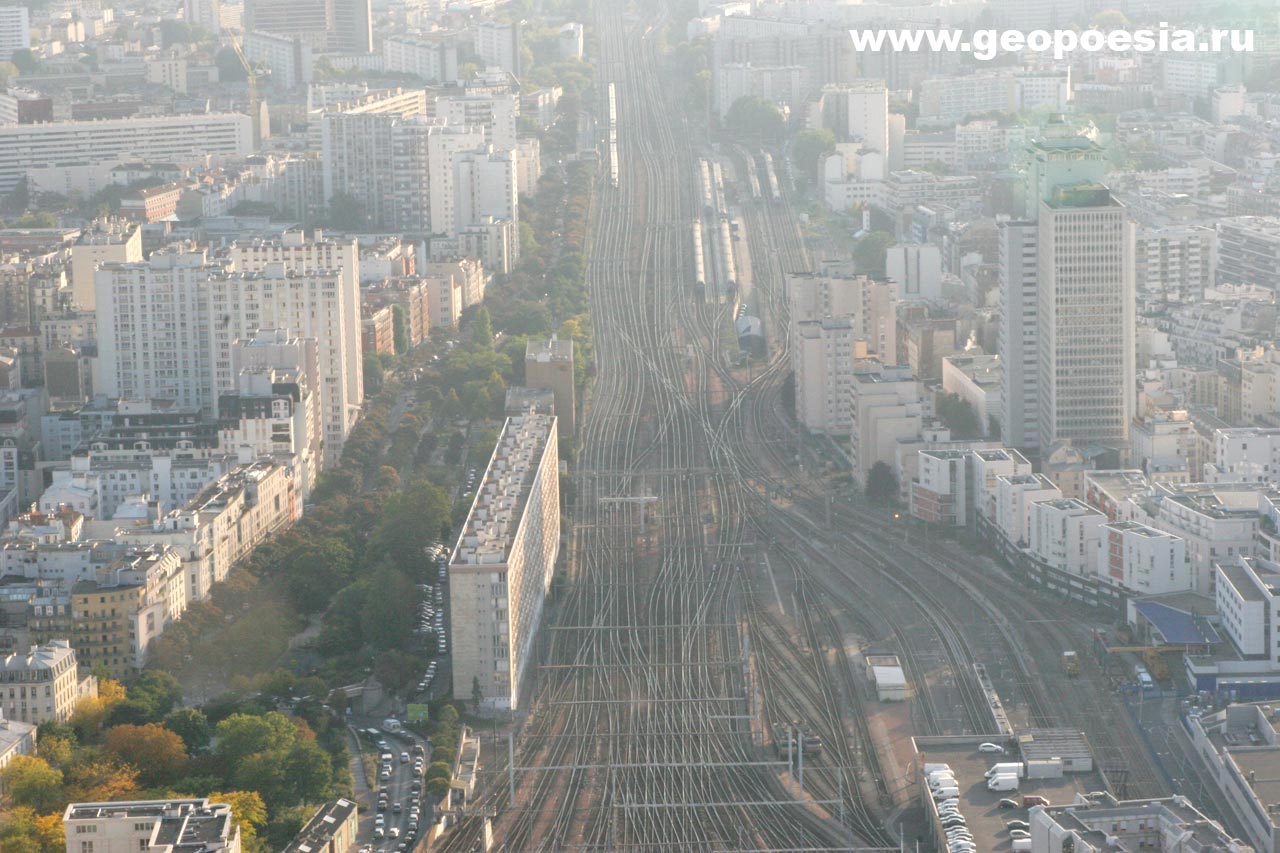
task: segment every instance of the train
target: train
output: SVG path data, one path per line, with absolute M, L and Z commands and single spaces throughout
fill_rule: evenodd
M 616 88 L 614 83 L 609 83 L 607 91 L 607 102 L 608 120 L 607 133 L 608 161 L 610 173 L 610 185 L 616 189 L 619 185 L 619 179 L 620 175 L 618 145 Z
M 766 175 L 766 180 L 768 187 L 769 198 L 775 200 L 781 198 L 779 184 L 772 156 L 769 152 L 763 152 L 763 158 Z
M 773 728 L 773 740 L 775 749 L 780 758 L 789 755 L 795 756 L 796 739 L 794 735 L 799 735 L 799 739 L 804 755 L 809 756 L 821 755 L 824 747 L 821 737 L 812 733 L 806 733 L 798 723 L 787 724 L 775 724 Z
M 695 275 L 694 287 L 696 296 L 704 299 L 707 278 L 702 231 L 702 223 L 698 220 L 693 220 L 691 227 L 693 242 L 693 252 Z

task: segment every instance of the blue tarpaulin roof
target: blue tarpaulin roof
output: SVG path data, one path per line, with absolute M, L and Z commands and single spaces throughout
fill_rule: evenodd
M 1213 626 L 1203 617 L 1153 601 L 1134 602 L 1135 609 L 1151 624 L 1166 645 L 1213 645 L 1221 642 L 1221 637 Z

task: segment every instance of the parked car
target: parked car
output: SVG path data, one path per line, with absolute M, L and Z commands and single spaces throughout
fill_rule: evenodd
M 979 745 L 979 752 L 995 754 L 1003 754 L 1005 750 L 1003 747 L 997 744 L 988 742 L 985 742 Z
M 998 804 L 999 808 L 1004 809 L 1013 809 L 1020 808 L 1021 804 L 1017 801 L 1011 798 L 1002 798 Z

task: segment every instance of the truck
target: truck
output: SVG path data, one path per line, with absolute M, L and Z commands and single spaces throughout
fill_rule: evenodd
M 1032 843 L 1030 839 L 1014 839 L 1012 842 L 1012 850 L 1016 853 L 1025 853 L 1032 849 Z
M 1010 791 L 1017 790 L 1019 784 L 1019 780 L 1017 776 L 1012 774 L 999 774 L 988 779 L 987 786 L 990 791 Z
M 1075 677 L 1079 675 L 1080 671 L 1080 665 L 1078 656 L 1076 652 L 1072 650 L 1068 650 L 1062 652 L 1062 668 L 1068 677 Z
M 1024 777 L 1024 765 L 1020 762 L 1001 762 L 994 765 L 984 774 L 987 778 L 991 778 L 997 775 L 1014 775 L 1020 778 Z

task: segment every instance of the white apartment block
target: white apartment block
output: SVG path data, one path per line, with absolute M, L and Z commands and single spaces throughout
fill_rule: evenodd
M 0 718 L 28 723 L 41 724 L 50 722 L 65 723 L 70 717 L 79 699 L 96 693 L 95 683 L 91 678 L 82 694 L 75 653 L 67 640 L 51 640 L 47 644 L 31 646 L 25 654 L 11 653 L 0 658 Z
M 207 278 L 204 285 L 213 315 L 221 319 L 212 330 L 210 354 L 214 364 L 212 393 L 219 396 L 236 392 L 239 382 L 238 370 L 233 369 L 232 353 L 235 342 L 262 328 L 275 328 L 316 341 L 320 381 L 319 388 L 321 415 L 324 429 L 323 459 L 326 467 L 339 459 L 344 444 L 359 415 L 363 394 L 362 380 L 353 383 L 361 368 L 360 330 L 358 309 L 353 309 L 351 294 L 358 294 L 358 288 L 340 271 L 289 272 L 283 262 L 272 262 L 260 272 L 224 272 Z
M 895 363 L 897 356 L 896 286 L 891 282 L 877 281 L 864 276 L 844 274 L 835 268 L 822 273 L 794 273 L 787 276 L 786 285 L 792 324 L 828 318 L 849 317 L 855 340 L 865 341 L 867 352 L 877 355 L 885 364 Z
M 1215 461 L 1207 475 L 1207 479 L 1217 482 L 1272 484 L 1280 481 L 1280 429 L 1268 428 L 1234 428 L 1214 430 Z
M 974 450 L 969 462 L 972 471 L 975 511 L 978 518 L 989 522 L 995 519 L 996 507 L 997 481 L 999 477 L 1012 477 L 1020 475 L 1028 475 L 1032 473 L 1032 464 L 1016 450 L 1008 448 Z
M 486 705 L 514 710 L 520 707 L 520 689 L 533 661 L 534 644 L 559 550 L 560 529 L 557 421 L 553 416 L 529 414 L 507 419 L 449 562 L 451 620 L 453 631 L 453 688 L 456 695 L 471 695 L 473 683 L 478 680 Z
M 979 353 L 947 356 L 942 359 L 942 387 L 944 392 L 956 395 L 971 406 L 979 422 L 982 436 L 989 435 L 990 421 L 994 419 L 998 424 L 1002 408 L 1000 394 L 1003 373 L 999 356 Z
M 1070 75 L 1068 71 L 1033 72 L 1020 69 L 1008 69 L 939 78 L 931 78 L 921 81 L 919 96 L 921 120 L 953 123 L 967 116 L 993 112 L 1015 112 L 1046 107 L 1054 111 L 1063 111 L 1070 99 Z
M 1102 513 L 1075 499 L 1051 499 L 1031 503 L 1028 522 L 1029 532 L 1028 550 L 1034 558 L 1058 571 L 1078 576 L 1092 577 L 1096 570 L 1098 546 L 1103 536 L 1103 528 L 1107 520 Z
M 1113 522 L 1105 525 L 1103 538 L 1099 544 L 1097 570 L 1099 579 L 1137 595 L 1151 595 L 1177 591 L 1194 590 L 1197 586 L 1197 578 L 1186 558 L 1186 542 L 1181 537 L 1134 522 Z
M 133 400 L 173 400 L 183 407 L 212 411 L 215 401 L 208 396 L 208 373 L 211 367 L 207 346 L 210 330 L 203 281 L 221 265 L 209 264 L 205 252 L 175 247 L 154 253 L 148 261 L 101 263 L 96 274 L 96 317 L 99 347 L 94 389 L 110 398 Z
M 518 78 L 522 76 L 522 22 L 506 23 L 482 20 L 475 25 L 474 40 L 474 48 L 486 67 L 495 67 L 512 74 Z
M 1040 446 L 1039 425 L 1039 349 L 1038 332 L 1039 300 L 1037 289 L 1038 265 L 1038 228 L 1033 221 L 1013 221 L 999 225 L 999 303 L 998 352 L 1002 365 L 1001 414 L 1002 440 L 1010 446 L 1032 448 Z
M 852 425 L 852 391 L 856 351 L 852 321 L 846 316 L 793 323 L 792 364 L 795 380 L 795 401 L 797 417 L 801 425 L 810 432 L 829 435 L 848 435 Z
M 455 235 L 469 226 L 490 220 L 507 221 L 518 227 L 518 211 L 517 160 L 514 151 L 498 151 L 490 145 L 473 150 L 455 152 L 451 158 L 450 181 L 452 185 L 451 197 L 435 192 L 435 184 L 432 193 L 432 225 L 435 230 Z
M 1216 224 L 1217 240 L 1216 279 L 1219 284 L 1259 285 L 1273 292 L 1280 288 L 1280 217 L 1238 216 L 1218 220 Z
M 531 197 L 536 194 L 538 184 L 542 175 L 541 147 L 540 141 L 536 136 L 519 139 L 516 147 L 517 165 L 517 186 L 519 194 Z
M 846 101 L 847 125 L 845 129 L 849 139 L 860 142 L 863 148 L 879 152 L 886 160 L 889 156 L 888 103 L 888 90 L 883 81 L 864 81 L 841 89 Z
M 219 398 L 219 446 L 253 458 L 272 457 L 294 469 L 295 487 L 304 500 L 309 496 L 319 472 L 324 438 L 320 385 L 318 349 L 313 339 L 291 338 L 283 329 L 261 330 L 250 339 L 233 342 L 232 365 L 238 384 L 234 393 Z
M 191 115 L 132 117 L 125 119 L 84 120 L 0 126 L 0 192 L 9 192 L 25 177 L 27 168 L 46 167 L 66 167 L 91 163 L 106 165 L 128 159 L 158 162 L 179 162 L 209 156 L 246 156 L 253 152 L 251 119 L 246 114 L 208 113 Z
M 886 277 L 897 285 L 897 299 L 901 302 L 917 301 L 936 302 L 942 298 L 942 261 L 941 248 L 934 244 L 912 244 L 900 244 L 890 247 L 886 254 Z
M 138 504 L 145 506 L 153 502 L 161 513 L 179 507 L 192 499 L 211 483 L 240 464 L 241 459 L 232 454 L 186 454 L 182 451 L 160 452 L 141 447 L 129 458 L 104 454 L 100 457 L 91 443 L 88 449 L 73 453 L 68 469 L 53 469 L 51 485 L 39 496 L 38 505 L 43 512 L 55 512 L 61 507 L 69 507 L 96 521 L 108 521 L 120 515 L 127 517 L 139 512 Z
M 211 803 L 208 798 L 140 801 L 120 801 L 100 803 L 73 803 L 67 806 L 63 819 L 67 853 L 137 853 L 140 849 L 156 853 L 241 853 L 241 834 L 230 805 Z
M 31 47 L 30 13 L 28 7 L 24 5 L 8 5 L 0 8 L 0 58 L 7 62 L 17 50 L 27 49 Z
M 1217 88 L 1228 82 L 1225 75 L 1225 63 L 1222 58 L 1216 57 L 1179 56 L 1172 54 L 1162 56 L 1162 70 L 1161 85 L 1166 93 L 1195 97 L 1207 97 Z
M 924 417 L 921 383 L 911 376 L 909 369 L 901 367 L 877 367 L 856 373 L 851 387 L 850 409 L 852 417 L 850 428 L 852 470 L 861 478 L 879 461 L 892 466 L 897 457 L 897 444 L 920 438 Z
M 1155 411 L 1132 425 L 1132 462 L 1144 471 L 1151 481 L 1182 482 L 1199 481 L 1203 475 L 1199 450 L 1200 439 L 1194 424 L 1185 410 Z
M 127 263 L 142 261 L 142 239 L 140 226 L 130 224 L 122 229 L 87 233 L 71 249 L 71 282 L 74 304 L 83 311 L 94 311 L 96 304 L 96 270 L 98 265 L 107 262 Z
M 323 464 L 328 465 L 340 457 L 343 446 L 360 413 L 364 398 L 361 340 L 358 245 L 354 239 L 327 239 L 319 231 L 309 240 L 300 232 L 287 232 L 278 240 L 234 243 L 230 252 L 235 268 L 243 273 L 217 275 L 207 286 L 212 307 L 210 314 L 221 319 L 211 327 L 216 388 L 230 390 L 236 384 L 231 369 L 231 348 L 235 340 L 248 338 L 259 329 L 282 329 L 295 337 L 314 338 L 317 348 L 322 422 L 324 426 Z
M 1105 188 L 1093 184 L 1055 188 L 1049 201 L 1040 199 L 1037 236 L 1039 305 L 1038 310 L 1040 441 L 1043 446 L 1065 439 L 1117 443 L 1127 441 L 1135 410 L 1135 297 L 1133 271 L 1133 228 L 1124 211 Z
M 314 64 L 311 46 L 299 38 L 283 34 L 252 31 L 245 34 L 243 40 L 243 50 L 249 61 L 265 63 L 271 69 L 271 80 L 274 85 L 289 89 L 294 89 L 312 82 Z
M 1271 490 L 1265 486 L 1243 483 L 1155 484 L 1152 496 L 1140 500 L 1151 526 L 1180 537 L 1186 541 L 1186 556 L 1192 576 L 1192 590 L 1214 597 L 1215 574 L 1213 567 L 1216 562 L 1233 560 L 1239 555 L 1251 556 L 1254 552 L 1261 501 Z
M 446 120 L 449 125 L 476 127 L 482 128 L 484 135 L 484 142 L 499 150 L 510 151 L 517 147 L 517 125 L 520 112 L 519 96 L 513 92 L 466 92 L 461 94 L 437 96 L 434 101 L 434 118 Z
M 1030 544 L 1031 526 L 1031 506 L 1038 502 L 1062 500 L 1060 489 L 1043 475 L 1026 473 L 996 476 L 994 505 L 995 511 L 994 524 L 998 532 L 1009 542 L 1019 548 L 1025 548 Z
M 1179 295 L 1193 300 L 1215 283 L 1216 267 L 1216 236 L 1213 227 L 1201 225 L 1167 225 L 1159 227 L 1139 226 L 1136 231 L 1135 246 L 1135 286 L 1139 292 L 1167 295 Z
M 973 496 L 970 492 L 967 476 L 968 451 L 953 449 L 921 449 L 917 455 L 917 471 L 909 486 L 909 507 L 912 516 L 932 523 L 950 526 L 965 526 L 970 513 Z
M 391 72 L 414 74 L 429 82 L 444 82 L 458 79 L 457 46 L 448 38 L 433 41 L 404 36 L 388 36 L 382 40 L 383 70 Z
M 1277 605 L 1280 594 L 1280 566 L 1268 559 L 1237 555 L 1233 560 L 1224 560 L 1215 564 L 1216 580 L 1216 603 L 1222 629 L 1240 654 L 1249 658 L 1265 657 L 1280 664 L 1280 610 Z

